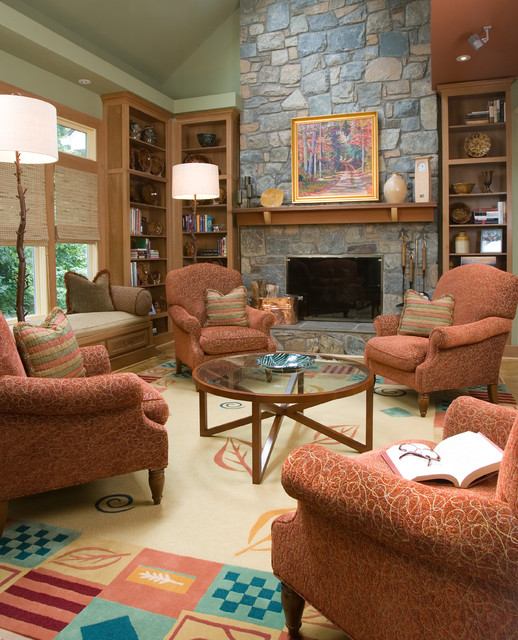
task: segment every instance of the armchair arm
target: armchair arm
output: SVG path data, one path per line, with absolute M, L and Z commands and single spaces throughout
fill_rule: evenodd
M 305 445 L 294 450 L 283 465 L 282 483 L 287 493 L 309 509 L 345 528 L 369 537 L 388 547 L 413 556 L 425 563 L 433 563 L 508 587 L 515 587 L 518 576 L 518 521 L 507 504 L 498 500 L 475 495 L 473 491 L 448 489 L 412 482 L 361 463 L 361 459 L 348 458 L 317 445 Z
M 256 329 L 268 335 L 270 327 L 275 323 L 275 316 L 272 312 L 254 308 L 247 305 L 246 308 L 247 315 L 250 328 Z
M 469 430 L 482 433 L 503 449 L 506 445 L 509 434 L 518 416 L 518 411 L 511 408 L 489 403 L 470 396 L 460 396 L 454 400 L 446 412 L 443 436 L 445 438 Z
M 188 334 L 192 334 L 192 337 L 199 340 L 201 333 L 201 325 L 199 321 L 196 317 L 191 315 L 182 307 L 178 305 L 169 305 L 169 313 L 172 320 L 175 324 Z
M 102 345 L 93 345 L 91 346 L 81 347 L 81 354 L 83 359 L 83 363 L 87 377 L 98 375 L 109 374 L 111 370 L 111 366 L 107 349 Z
M 0 413 L 24 415 L 67 415 L 91 413 L 124 409 L 142 404 L 143 392 L 138 376 L 132 373 L 116 373 L 85 378 L 47 378 L 3 376 L 0 382 Z
M 445 327 L 438 327 L 433 330 L 430 335 L 430 344 L 429 353 L 438 349 L 445 349 L 482 342 L 486 339 L 506 333 L 511 331 L 513 321 L 509 319 L 498 317 L 489 317 L 472 323 L 461 325 L 453 325 Z
M 400 315 L 396 314 L 392 314 L 390 315 L 383 315 L 377 316 L 374 320 L 373 326 L 376 331 L 377 336 L 383 336 L 394 335 L 396 334 L 400 318 Z

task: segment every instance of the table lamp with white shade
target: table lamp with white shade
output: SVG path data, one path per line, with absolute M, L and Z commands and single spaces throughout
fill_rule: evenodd
M 175 199 L 192 200 L 194 220 L 196 220 L 197 201 L 215 198 L 218 198 L 220 194 L 219 183 L 219 169 L 217 165 L 206 163 L 192 162 L 174 165 L 172 169 L 172 197 Z M 194 246 L 193 263 L 197 262 L 197 244 L 196 237 L 192 228 L 190 228 Z
M 55 106 L 41 100 L 20 95 L 2 94 L 0 98 L 0 162 L 13 162 L 15 166 L 15 174 L 17 179 L 18 195 L 20 203 L 20 222 L 17 234 L 17 253 L 19 261 L 18 270 L 16 309 L 18 321 L 23 321 L 25 317 L 24 304 L 24 294 L 26 286 L 26 264 L 23 246 L 27 212 L 25 200 L 25 190 L 22 185 L 22 164 L 43 164 L 56 162 L 58 158 L 57 129 L 57 115 Z

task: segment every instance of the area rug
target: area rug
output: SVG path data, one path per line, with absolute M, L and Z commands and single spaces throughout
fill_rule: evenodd
M 280 597 L 280 582 L 269 572 L 182 556 L 84 534 L 78 531 L 31 521 L 17 521 L 6 530 L 0 544 L 0 636 L 3 640 L 27 637 L 42 640 L 57 638 L 63 640 L 261 640 L 287 639 Z M 342 634 L 308 606 L 304 622 L 306 638 L 338 638 Z
M 138 638 L 155 639 L 231 638 L 241 640 L 252 638 L 282 638 L 283 613 L 269 609 L 263 622 L 246 616 L 235 618 L 216 608 L 213 599 L 206 595 L 213 582 L 203 582 L 197 574 L 208 571 L 214 581 L 223 571 L 267 578 L 265 588 L 274 591 L 273 601 L 278 602 L 278 583 L 272 583 L 270 530 L 273 519 L 296 508 L 295 501 L 284 492 L 281 483 L 282 463 L 295 447 L 314 442 L 348 456 L 359 455 L 348 447 L 285 418 L 261 484 L 251 484 L 251 429 L 249 424 L 211 437 L 199 437 L 198 396 L 190 373 L 175 374 L 175 360 L 166 360 L 162 364 L 135 372 L 161 391 L 171 410 L 167 424 L 170 452 L 162 505 L 153 506 L 145 470 L 9 502 L 9 532 L 20 525 L 52 532 L 58 544 L 49 554 L 42 548 L 35 557 L 42 562 L 25 559 L 16 561 L 0 552 L 0 603 L 11 585 L 23 595 L 27 587 L 21 580 L 31 580 L 31 584 L 47 584 L 46 574 L 51 576 L 56 599 L 62 598 L 60 582 L 54 585 L 55 576 L 72 575 L 74 584 L 86 584 L 85 594 L 80 586 L 78 598 L 89 605 L 65 605 L 67 627 L 34 638 L 130 638 L 135 636 L 103 630 L 104 635 L 95 636 L 94 624 L 127 616 L 126 606 L 148 611 L 166 622 L 150 635 L 141 635 L 138 619 L 128 618 Z M 419 416 L 416 392 L 377 377 L 374 398 L 374 447 L 406 438 L 441 440 L 446 409 L 456 396 L 467 393 L 487 400 L 486 388 L 464 389 L 432 395 L 426 419 Z M 171 571 L 196 578 L 197 591 L 190 590 L 189 602 L 171 610 L 144 604 L 144 597 L 139 593 L 127 601 L 117 594 L 137 589 L 128 577 L 137 566 L 151 578 L 157 575 L 152 591 L 160 602 L 160 572 Z M 365 420 L 365 397 L 364 393 L 310 409 L 306 413 L 336 430 L 362 440 Z M 201 614 L 258 626 L 263 636 L 254 628 L 247 637 L 236 630 L 221 632 L 217 624 L 213 635 L 201 630 L 193 635 L 174 626 L 198 624 L 189 616 Z M 251 408 L 244 403 L 208 395 L 209 427 L 248 415 Z M 343 638 L 316 613 L 305 613 L 310 625 L 307 638 Z M 499 385 L 499 402 L 514 407 L 517 403 L 504 384 Z M 47 595 L 28 600 L 25 610 L 46 605 Z M 0 632 L 0 640 L 12 640 L 6 633 Z M 0 618 L 0 628 L 11 629 Z M 83 636 L 82 626 L 92 626 Z M 265 420 L 264 438 L 270 424 Z M 98 606 L 100 614 L 89 617 Z M 103 607 L 112 608 L 104 616 Z M 112 623 L 127 626 L 128 621 Z

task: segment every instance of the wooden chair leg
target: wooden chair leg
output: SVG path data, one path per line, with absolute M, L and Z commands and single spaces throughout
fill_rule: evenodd
M 176 356 L 176 374 L 181 374 L 182 372 L 182 362 Z
M 421 417 L 425 417 L 426 416 L 429 404 L 429 394 L 427 393 L 419 393 L 418 396 L 418 400 L 420 413 Z
M 302 616 L 305 604 L 304 599 L 290 587 L 281 581 L 281 601 L 285 616 L 286 622 L 290 638 L 297 639 L 302 637 L 299 631 L 301 626 Z
M 5 501 L 4 502 L 0 502 L 0 539 L 1 537 L 6 524 L 8 509 L 8 503 L 9 502 Z
M 488 384 L 487 387 L 489 399 L 491 403 L 498 404 L 498 384 Z
M 149 469 L 149 485 L 151 489 L 152 494 L 153 502 L 156 505 L 161 503 L 165 481 L 165 469 L 164 468 L 160 469 Z

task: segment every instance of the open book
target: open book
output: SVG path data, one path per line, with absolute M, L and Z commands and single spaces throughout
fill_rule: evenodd
M 395 445 L 382 452 L 382 456 L 394 472 L 404 478 L 417 481 L 440 480 L 446 480 L 452 482 L 455 486 L 465 488 L 482 477 L 495 472 L 500 468 L 503 452 L 500 448 L 485 436 L 478 432 L 467 431 L 447 438 L 435 446 L 430 447 L 422 443 L 406 443 L 402 445 Z

